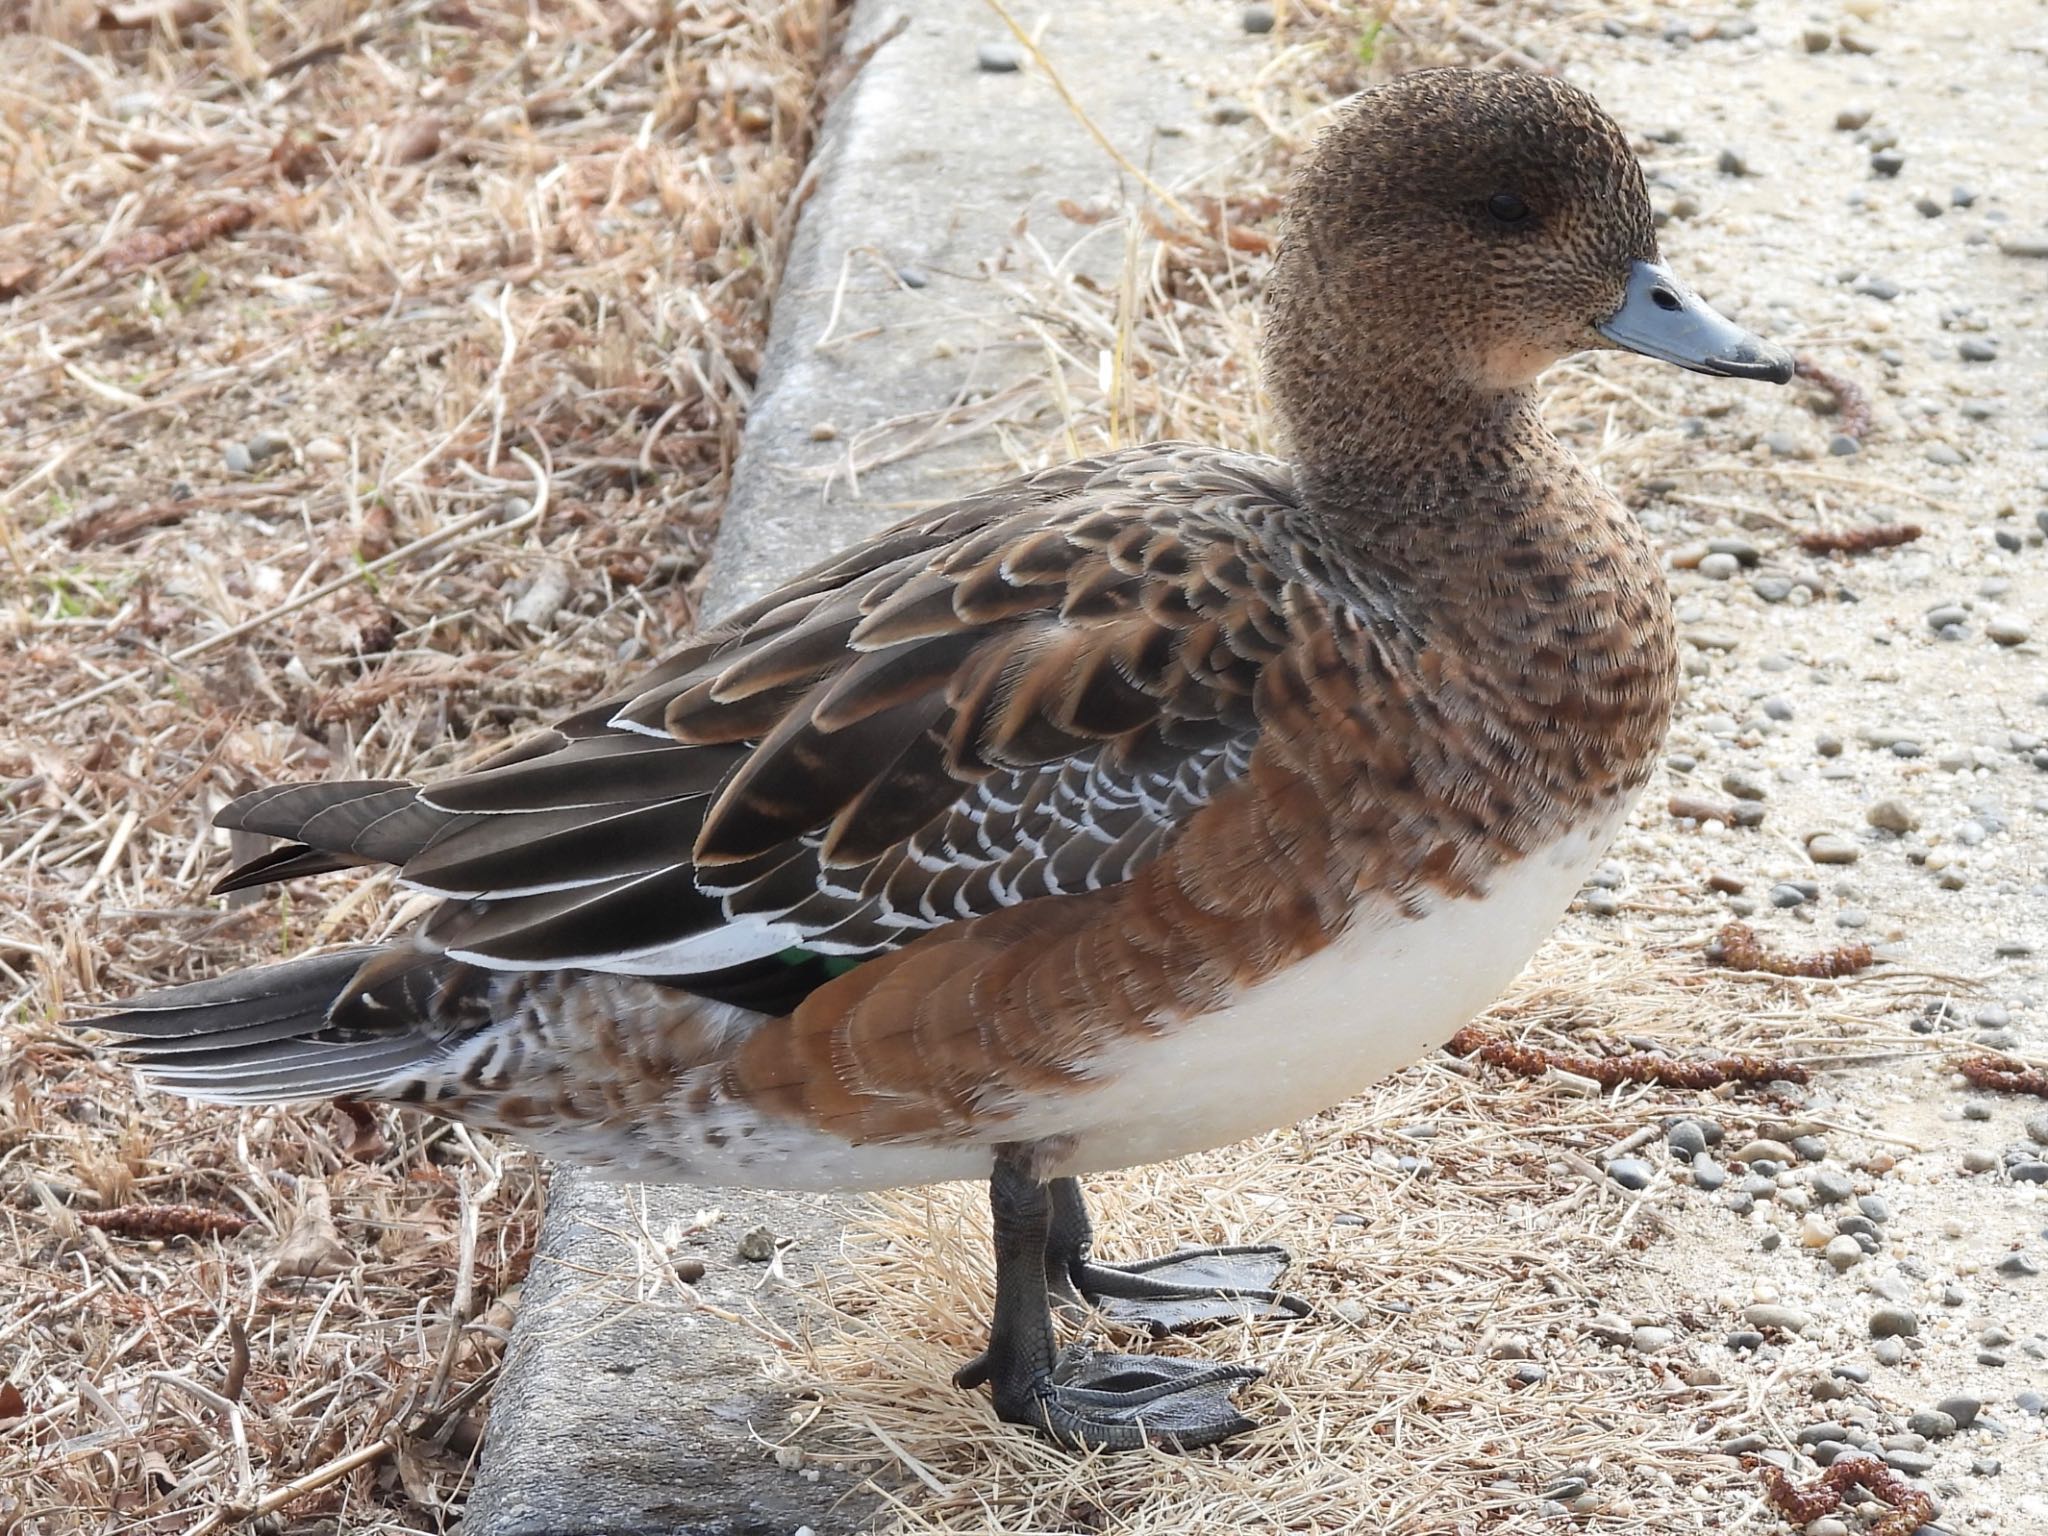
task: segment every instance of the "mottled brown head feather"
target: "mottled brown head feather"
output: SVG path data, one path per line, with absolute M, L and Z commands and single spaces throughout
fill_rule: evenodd
M 1359 95 L 1325 132 L 1298 178 L 1266 312 L 1267 370 L 1307 470 L 1367 458 L 1383 466 L 1382 485 L 1411 461 L 1443 454 L 1445 431 L 1512 416 L 1523 388 L 1543 367 L 1576 350 L 1605 345 L 1592 329 L 1620 305 L 1632 261 L 1656 259 L 1657 245 L 1642 173 L 1622 131 L 1586 93 L 1552 78 L 1468 70 L 1432 70 L 1405 76 Z

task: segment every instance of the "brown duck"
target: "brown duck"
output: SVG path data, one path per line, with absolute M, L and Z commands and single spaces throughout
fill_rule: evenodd
M 680 649 L 644 678 L 477 770 L 433 783 L 361 782 L 269 787 L 235 801 L 218 823 L 288 840 L 221 881 L 226 890 L 370 863 L 444 899 L 413 935 L 147 995 L 99 1023 L 161 1088 L 233 1104 L 347 1095 L 410 1105 L 522 1138 L 546 1154 L 640 1180 L 837 1190 L 988 1178 L 999 1272 L 989 1348 L 958 1379 L 992 1387 L 997 1413 L 1079 1447 L 1206 1444 L 1251 1427 L 1230 1398 L 1250 1369 L 1056 1347 L 1052 1304 L 1084 1301 L 1165 1327 L 1306 1310 L 1272 1289 L 1287 1259 L 1277 1248 L 1198 1250 L 1128 1267 L 1094 1262 L 1077 1175 L 1209 1149 L 1325 1109 L 1438 1045 L 1500 990 L 1555 923 L 1646 782 L 1673 704 L 1674 630 L 1656 559 L 1639 527 L 1545 430 L 1531 386 L 1545 366 L 1584 348 L 1624 348 L 1707 373 L 1785 382 L 1791 358 L 1715 314 L 1661 263 L 1640 171 L 1621 131 L 1583 92 L 1536 76 L 1433 70 L 1367 92 L 1340 114 L 1301 175 L 1268 300 L 1265 367 L 1294 452 L 1283 460 L 1164 442 L 1056 466 L 919 516 L 830 561 Z

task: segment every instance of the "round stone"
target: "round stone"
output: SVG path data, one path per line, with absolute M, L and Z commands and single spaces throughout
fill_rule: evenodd
M 1830 1238 L 1823 1251 L 1823 1258 L 1838 1272 L 1844 1272 L 1862 1262 L 1865 1253 L 1852 1235 Z
M 1651 1164 L 1644 1160 L 1630 1157 L 1616 1158 L 1608 1164 L 1606 1171 L 1609 1177 L 1623 1188 L 1632 1191 L 1639 1191 L 1648 1187 L 1655 1177 L 1655 1172 Z
M 1850 1199 L 1853 1193 L 1853 1187 L 1848 1177 L 1836 1169 L 1815 1169 L 1811 1175 L 1810 1186 L 1817 1201 L 1823 1204 L 1840 1204 Z
M 1745 1308 L 1742 1315 L 1744 1322 L 1754 1329 L 1773 1329 L 1795 1335 L 1802 1334 L 1813 1325 L 1812 1315 L 1797 1308 L 1779 1304 L 1759 1303 Z
M 1988 622 L 1985 629 L 1986 636 L 2001 646 L 2011 647 L 2025 644 L 2030 637 L 2030 628 L 2024 621 L 2007 617 L 2001 617 Z
M 1715 551 L 1702 558 L 1697 568 L 1701 575 L 1713 580 L 1725 581 L 1737 574 L 1741 563 L 1732 555 Z
M 1860 848 L 1846 838 L 1833 833 L 1817 833 L 1808 840 L 1807 851 L 1809 858 L 1815 863 L 1821 865 L 1846 865 L 1856 863 L 1860 857 Z
M 1673 1154 L 1688 1161 L 1706 1151 L 1707 1141 L 1705 1131 L 1695 1120 L 1682 1119 L 1674 1122 L 1667 1131 L 1667 1145 Z
M 1912 1309 L 1896 1304 L 1887 1304 L 1875 1308 L 1869 1316 L 1868 1326 L 1871 1337 L 1878 1339 L 1917 1337 L 1919 1332 L 1919 1319 Z

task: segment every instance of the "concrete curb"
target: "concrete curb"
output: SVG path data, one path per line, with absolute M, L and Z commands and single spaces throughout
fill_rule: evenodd
M 978 48 L 1012 46 L 994 11 L 960 2 L 931 7 L 883 45 L 828 112 L 806 205 L 776 305 L 767 359 L 718 540 L 708 610 L 713 616 L 763 592 L 829 553 L 995 472 L 990 443 L 953 441 L 860 473 L 856 494 L 843 471 L 853 433 L 1000 388 L 1041 366 L 1037 345 L 1002 345 L 1018 334 L 1001 290 L 981 276 L 1024 214 L 1046 215 L 1054 201 L 1137 194 L 1041 76 L 977 69 Z M 763 1224 L 787 1241 L 787 1276 L 799 1283 L 835 1261 L 846 1205 L 826 1198 L 617 1186 L 560 1169 L 490 1421 L 483 1466 L 465 1525 L 471 1536 L 672 1533 L 676 1536 L 838 1536 L 868 1529 L 878 1503 L 844 1474 L 786 1469 L 767 1450 L 786 1427 L 789 1403 L 762 1369 L 772 1350 L 760 1333 L 683 1304 L 663 1269 L 663 1239 L 710 1205 L 725 1212 L 700 1253 L 710 1268 L 698 1290 L 723 1310 L 788 1324 L 794 1303 L 733 1254 L 739 1235 Z M 1214 129 L 1192 75 L 1226 49 L 1248 48 L 1233 7 L 1182 0 L 1071 0 L 1054 11 L 1041 43 L 1069 89 L 1112 142 L 1161 181 L 1223 156 L 1256 128 Z M 900 0 L 858 0 L 845 56 L 885 36 L 906 8 Z M 1113 273 L 1121 249 L 1100 252 Z

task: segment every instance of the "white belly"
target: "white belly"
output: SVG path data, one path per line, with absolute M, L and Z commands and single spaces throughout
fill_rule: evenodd
M 1081 1173 L 1150 1163 L 1242 1140 L 1330 1108 L 1435 1049 L 1497 997 L 1554 927 L 1609 842 L 1626 810 L 1503 871 L 1483 898 L 1444 901 L 1417 919 L 1367 910 L 1329 947 L 1246 993 L 1232 1005 L 1151 1040 L 1132 1043 L 1102 1060 L 1103 1085 L 1091 1094 L 1033 1108 L 1030 1120 L 1063 1120 L 1076 1148 L 1062 1172 Z

